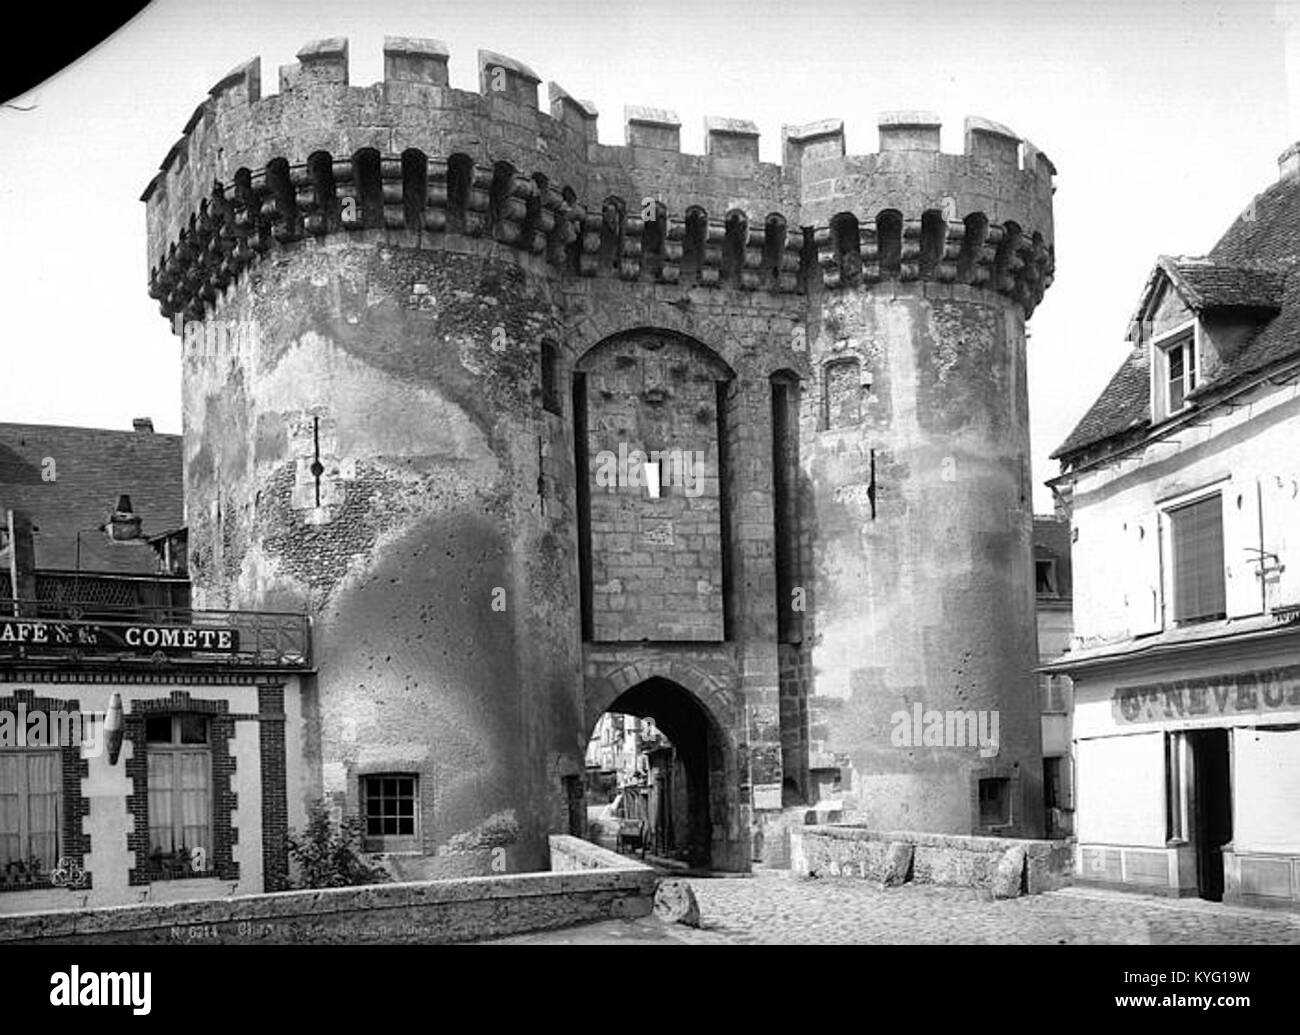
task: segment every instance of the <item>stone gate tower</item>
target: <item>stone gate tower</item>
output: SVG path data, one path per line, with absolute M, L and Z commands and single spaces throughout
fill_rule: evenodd
M 256 59 L 217 82 L 147 188 L 150 292 L 184 338 L 185 491 L 198 605 L 311 611 L 318 666 L 302 753 L 314 793 L 363 811 L 379 780 L 398 779 L 412 815 L 374 847 L 406 852 L 403 873 L 487 872 L 489 848 L 506 846 L 512 870 L 544 865 L 545 837 L 579 817 L 584 743 L 604 710 L 656 717 L 685 766 L 691 855 L 721 868 L 746 869 L 781 807 L 835 797 L 850 817 L 888 829 L 1035 834 L 1041 825 L 1024 323 L 1052 279 L 1051 163 L 1004 127 L 970 118 L 961 155 L 940 152 L 938 120 L 915 112 L 881 117 L 879 153 L 847 157 L 841 122 L 785 128 L 782 165 L 759 162 L 757 127 L 735 119 L 708 119 L 705 155 L 682 154 L 672 112 L 629 107 L 624 146 L 598 143 L 595 110 L 551 84 L 549 114 L 538 109 L 538 76 L 510 57 L 479 52 L 479 94 L 449 88 L 447 50 L 434 40 L 388 39 L 382 84 L 349 86 L 346 40 L 309 43 L 264 98 Z M 953 744 L 966 713 L 997 713 L 998 744 Z

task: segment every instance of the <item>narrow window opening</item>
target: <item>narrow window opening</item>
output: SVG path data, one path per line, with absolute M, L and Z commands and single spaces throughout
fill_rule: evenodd
M 684 280 L 697 281 L 702 265 L 707 232 L 707 215 L 704 210 L 698 207 L 691 207 L 686 214 L 680 276 Z
M 862 271 L 861 240 L 860 226 L 856 216 L 850 213 L 841 213 L 832 218 L 830 225 L 834 240 L 834 245 L 841 276 L 845 282 L 852 283 L 859 279 Z
M 882 275 L 897 275 L 900 271 L 901 265 L 903 217 L 897 210 L 886 209 L 878 214 L 876 222 L 879 260 Z
M 558 370 L 559 358 L 557 345 L 548 340 L 544 340 L 541 345 L 541 384 L 543 408 L 548 412 L 557 415 L 562 415 L 562 404 L 560 398 Z
M 447 186 L 448 204 L 447 209 L 448 229 L 453 232 L 464 233 L 466 228 L 469 200 L 473 177 L 473 160 L 465 154 L 454 154 L 448 159 L 447 176 Z
M 423 226 L 423 216 L 427 194 L 428 174 L 428 161 L 426 155 L 418 149 L 407 149 L 401 156 L 402 170 L 403 210 L 404 226 L 409 230 L 421 230 Z
M 575 372 L 573 376 L 572 402 L 577 499 L 581 621 L 583 640 L 590 642 L 594 637 L 594 618 L 592 594 L 592 557 L 590 499 L 592 473 L 589 460 L 587 386 L 587 378 L 585 372 Z
M 361 210 L 359 214 L 362 226 L 366 228 L 378 228 L 383 226 L 383 206 L 382 183 L 379 152 L 371 148 L 359 150 L 353 157 L 353 174 L 357 187 L 358 198 Z
M 943 258 L 947 241 L 947 222 L 942 212 L 938 210 L 928 210 L 922 214 L 921 233 L 921 246 L 919 264 L 922 277 L 928 277 L 934 274 Z
M 979 822 L 982 827 L 1008 826 L 1011 821 L 1011 782 L 1008 777 L 980 778 L 978 785 Z
M 745 259 L 745 247 L 748 234 L 748 220 L 746 214 L 737 210 L 728 213 L 725 223 L 724 244 L 721 275 L 723 282 L 733 286 L 739 285 Z

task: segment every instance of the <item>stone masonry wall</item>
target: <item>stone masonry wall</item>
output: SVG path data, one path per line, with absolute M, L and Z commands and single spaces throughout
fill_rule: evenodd
M 1064 841 L 937 835 L 915 832 L 872 831 L 850 826 L 795 826 L 790 828 L 792 868 L 797 877 L 853 877 L 877 881 L 910 879 L 915 882 L 987 889 L 993 884 L 1000 862 L 1011 848 L 1024 850 L 1023 885 L 1028 894 L 1038 894 L 1068 885 L 1073 871 L 1072 847 Z M 899 859 L 911 854 L 906 873 L 889 873 Z M 902 854 L 896 846 L 905 846 Z
M 572 837 L 551 837 L 552 872 L 275 893 L 265 895 L 14 915 L 0 917 L 0 945 L 147 944 L 173 946 L 217 944 L 437 944 L 471 941 L 608 919 L 646 916 L 652 912 L 657 878 L 650 868 Z
M 655 334 L 639 334 L 616 340 L 587 355 L 581 367 L 586 374 L 587 427 L 574 430 L 587 436 L 589 472 L 593 640 L 688 640 L 721 641 L 724 637 L 722 555 L 718 436 L 717 383 L 729 375 L 717 359 L 682 340 Z M 652 498 L 643 474 L 645 463 L 656 451 L 662 454 L 660 498 Z

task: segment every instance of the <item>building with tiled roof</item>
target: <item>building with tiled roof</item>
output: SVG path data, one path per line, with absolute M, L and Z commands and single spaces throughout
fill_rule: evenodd
M 1160 256 L 1143 288 L 1127 336 L 1133 347 L 1108 385 L 1056 452 L 1062 472 L 1049 483 L 1071 515 L 1074 584 L 1072 648 L 1043 668 L 1073 680 L 1072 738 L 1076 781 L 1078 879 L 1171 894 L 1300 908 L 1300 652 L 1300 276 L 1300 146 L 1283 153 L 1279 181 L 1257 196 L 1204 258 Z
M 0 423 L 0 799 L 0 916 L 149 901 L 155 903 L 274 890 L 287 883 L 287 831 L 305 823 L 300 796 L 288 793 L 301 782 L 299 754 L 285 748 L 303 739 L 300 676 L 311 667 L 310 624 L 304 615 L 240 611 L 200 611 L 190 607 L 180 436 L 157 434 L 145 417 L 131 431 Z
M 80 537 L 80 567 L 82 571 L 119 574 L 152 574 L 158 571 L 158 557 L 152 550 L 140 548 L 148 538 L 184 526 L 181 436 L 155 433 L 150 419 L 141 418 L 130 431 L 0 422 L 0 512 L 15 510 L 28 512 L 34 525 L 35 566 L 42 569 L 75 571 Z M 108 522 L 123 495 L 128 496 L 142 533 L 140 539 L 115 541 L 97 527 Z

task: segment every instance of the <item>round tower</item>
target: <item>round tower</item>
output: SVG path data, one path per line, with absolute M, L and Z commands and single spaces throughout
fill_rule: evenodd
M 388 38 L 382 84 L 350 86 L 346 40 L 309 43 L 264 98 L 256 59 L 217 82 L 146 190 L 150 291 L 182 340 L 187 518 L 196 606 L 310 612 L 316 676 L 305 703 L 303 800 L 319 794 L 366 816 L 395 796 L 400 822 L 376 824 L 369 847 L 393 853 L 398 874 L 414 877 L 544 868 L 547 834 L 582 829 L 586 739 L 605 710 L 652 717 L 674 745 L 684 781 L 681 850 L 700 863 L 741 870 L 763 853 L 763 826 L 785 806 L 833 796 L 872 824 L 968 833 L 983 778 L 1015 780 L 1015 830 L 1028 830 L 1038 774 L 1023 323 L 1051 277 L 1050 162 L 1000 127 L 971 119 L 965 155 L 939 154 L 937 122 L 901 115 L 882 122 L 880 154 L 846 158 L 839 123 L 787 129 L 782 165 L 759 162 L 757 127 L 739 119 L 707 119 L 705 155 L 682 154 L 673 112 L 628 107 L 623 146 L 598 143 L 595 110 L 551 83 L 549 113 L 538 110 L 538 76 L 515 59 L 480 50 L 478 94 L 448 86 L 448 51 L 439 41 Z M 891 746 L 891 716 L 913 706 L 999 712 L 997 754 Z
M 813 768 L 852 765 L 839 790 L 859 819 L 875 829 L 1038 836 L 1042 832 L 1040 719 L 1035 684 L 1036 640 L 1025 324 L 1052 276 L 1052 165 L 1003 125 L 968 117 L 963 154 L 941 154 L 939 117 L 924 112 L 896 112 L 881 117 L 879 154 L 845 157 L 840 124 L 821 124 L 787 132 L 788 164 L 798 166 L 804 224 L 814 226 L 819 272 L 809 289 L 810 388 L 801 414 L 802 470 L 816 528 L 812 551 L 811 663 L 815 681 Z

